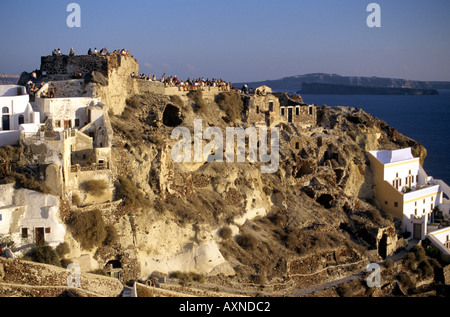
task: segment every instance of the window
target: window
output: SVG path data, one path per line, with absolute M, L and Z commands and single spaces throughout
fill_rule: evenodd
M 80 126 L 80 119 L 75 119 L 75 126 Z
M 22 228 L 22 233 L 21 231 L 22 237 L 23 238 L 28 238 L 28 228 Z
M 415 206 L 417 206 L 417 201 L 415 201 Z
M 284 116 L 285 114 L 285 108 L 281 108 L 281 116 Z
M 388 203 L 388 201 L 385 201 L 385 205 L 389 204 Z
M 300 108 L 298 107 L 296 107 L 296 114 L 297 116 L 300 115 Z
M 56 128 L 60 128 L 61 126 L 61 121 L 60 120 L 56 120 L 55 122 L 55 126 Z
M 274 105 L 273 101 L 269 101 L 269 111 L 272 112 L 273 110 L 273 103 Z
M 259 106 L 257 106 L 256 109 L 256 113 L 259 114 Z
M 0 221 L 2 221 L 2 214 L 0 214 Z
M 415 209 L 414 212 L 415 216 L 417 216 L 417 209 Z
M 2 109 L 2 113 L 6 113 L 5 114 L 9 113 L 9 111 L 8 107 L 3 107 Z
M 398 202 L 394 202 L 394 207 L 398 207 Z
M 296 142 L 295 145 L 295 149 L 297 149 L 298 151 L 299 147 L 299 142 Z
M 434 197 L 432 195 L 431 199 L 432 203 L 434 201 Z
M 312 115 L 313 113 L 313 109 L 310 105 L 309 110 L 309 115 Z
M 24 124 L 24 116 L 23 115 L 19 115 L 18 119 L 18 123 L 19 125 Z
M 45 228 L 45 233 L 46 233 L 50 234 L 51 233 L 51 229 L 52 228 L 49 227 Z
M 416 183 L 418 183 L 419 182 L 418 177 L 418 175 L 416 175 Z

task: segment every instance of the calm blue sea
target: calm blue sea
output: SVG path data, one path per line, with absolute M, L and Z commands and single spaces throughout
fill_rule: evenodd
M 424 168 L 428 175 L 438 179 L 443 179 L 448 185 L 450 182 L 450 90 L 440 90 L 440 95 L 426 96 L 404 96 L 372 95 L 302 95 L 303 100 L 309 104 L 336 106 L 349 106 L 359 108 L 384 121 L 390 126 L 395 128 L 403 134 L 421 143 L 427 150 L 428 154 L 424 164 Z

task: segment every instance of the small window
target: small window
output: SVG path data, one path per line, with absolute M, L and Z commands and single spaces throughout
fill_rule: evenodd
M 415 201 L 415 206 L 417 206 L 417 201 Z
M 80 126 L 80 119 L 75 119 L 75 126 L 78 126 L 76 127 Z
M 418 175 L 416 175 L 416 183 L 418 183 L 419 182 L 418 177 Z
M 55 126 L 56 128 L 60 128 L 61 126 L 61 121 L 60 120 L 56 120 L 55 122 Z
M 274 105 L 273 101 L 269 101 L 269 111 L 272 112 L 273 110 L 273 103 Z
M 300 115 L 300 108 L 298 107 L 296 107 L 296 114 L 297 116 Z
M 0 221 L 2 221 L 2 214 L 0 214 Z
M 285 114 L 285 108 L 281 108 L 281 116 L 284 116 Z
M 2 113 L 6 113 L 5 114 L 9 113 L 9 111 L 8 107 L 3 107 L 2 109 Z
M 260 110 L 259 111 L 259 106 L 257 106 L 256 109 L 256 113 L 259 114 Z
M 388 205 L 388 201 L 385 201 L 385 205 Z
M 434 197 L 432 195 L 431 199 L 432 203 L 434 201 Z
M 417 209 L 415 209 L 414 212 L 415 216 L 417 216 Z
M 312 115 L 313 113 L 313 109 L 310 105 L 309 110 L 309 115 Z
M 22 228 L 22 233 L 21 231 L 22 237 L 23 238 L 28 238 L 28 228 Z
M 51 229 L 52 228 L 48 227 L 46 228 L 45 229 L 45 233 L 50 234 L 51 233 Z
M 398 207 L 398 202 L 394 202 L 394 207 Z
M 299 142 L 296 142 L 295 145 L 295 149 L 297 149 L 298 151 L 300 144 L 299 146 Z
M 18 124 L 20 125 L 25 123 L 24 118 L 24 116 L 23 115 L 19 115 L 18 120 Z

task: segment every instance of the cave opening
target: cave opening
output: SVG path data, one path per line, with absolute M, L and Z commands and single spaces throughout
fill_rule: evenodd
M 165 109 L 163 113 L 163 123 L 165 126 L 174 127 L 178 126 L 182 123 L 182 119 L 180 117 L 180 109 L 175 106 L 171 104 L 168 104 Z

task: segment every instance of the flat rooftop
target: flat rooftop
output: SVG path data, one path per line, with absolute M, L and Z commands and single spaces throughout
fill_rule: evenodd
M 412 154 L 411 152 L 411 148 L 404 148 L 406 149 L 392 150 L 368 151 L 371 154 L 383 164 L 387 164 L 405 161 L 415 159 Z

